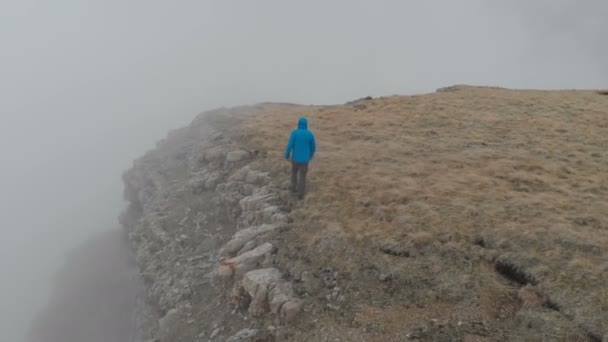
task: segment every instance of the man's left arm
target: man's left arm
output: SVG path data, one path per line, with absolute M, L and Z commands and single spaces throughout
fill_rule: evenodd
M 310 148 L 310 157 L 311 159 L 314 157 L 316 150 L 316 143 L 314 134 L 311 131 Z

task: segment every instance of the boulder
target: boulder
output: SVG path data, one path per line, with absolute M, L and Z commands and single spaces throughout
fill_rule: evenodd
M 322 288 L 322 284 L 320 280 L 314 276 L 311 272 L 307 271 L 305 271 L 301 273 L 301 281 L 303 289 L 309 294 L 315 295 L 320 292 Z
M 281 225 L 288 223 L 288 216 L 283 213 L 275 213 L 270 219 L 270 221 L 272 224 Z
M 268 173 L 253 170 L 249 170 L 246 175 L 245 180 L 246 183 L 259 185 L 265 183 L 268 179 Z
M 208 176 L 204 184 L 205 188 L 211 190 L 215 189 L 215 188 L 219 183 L 221 179 L 221 175 L 217 172 L 214 172 Z
M 245 197 L 238 202 L 243 212 L 244 211 L 254 211 L 262 208 L 265 204 L 274 199 L 274 196 L 264 191 L 264 192 L 257 193 L 250 196 Z
M 291 299 L 285 302 L 281 308 L 280 315 L 281 321 L 285 323 L 291 322 L 295 319 L 302 309 L 302 301 L 298 299 Z
M 278 282 L 275 286 L 271 288 L 268 294 L 268 298 L 270 311 L 274 314 L 279 314 L 280 310 L 284 303 L 285 303 L 293 297 L 293 289 L 291 283 L 287 282 Z
M 242 249 L 246 243 L 252 240 L 259 235 L 268 232 L 275 230 L 279 226 L 275 225 L 262 225 L 258 226 L 251 227 L 238 231 L 233 237 L 223 248 L 221 254 L 224 255 L 232 255 Z
M 208 162 L 212 162 L 221 160 L 225 154 L 226 153 L 224 147 L 220 146 L 218 146 L 209 149 L 205 151 L 204 155 L 204 159 Z
M 180 318 L 179 311 L 176 309 L 171 309 L 158 321 L 159 327 L 159 334 L 162 340 L 171 333 L 172 329 L 174 329 Z
M 249 306 L 249 312 L 254 318 L 262 315 L 268 311 L 268 296 L 269 288 L 279 282 L 281 278 L 281 274 L 279 270 L 275 268 L 267 268 L 247 272 L 244 277 L 242 283 L 242 287 L 251 299 Z
M 238 150 L 236 151 L 232 151 L 226 154 L 226 161 L 229 162 L 238 162 L 246 159 L 250 157 L 250 153 L 248 151 L 242 150 Z
M 262 222 L 272 222 L 272 218 L 277 214 L 281 214 L 281 212 L 280 208 L 274 205 L 269 205 L 264 207 L 261 211 L 261 218 Z
M 244 167 L 238 170 L 231 175 L 229 179 L 231 181 L 238 181 L 242 182 L 246 180 L 250 170 L 249 167 L 250 166 L 244 166 Z
M 247 328 L 241 330 L 234 335 L 230 337 L 225 341 L 227 342 L 250 341 L 253 341 L 260 333 L 260 331 L 256 329 Z
M 220 265 L 216 271 L 216 275 L 221 278 L 225 279 L 234 275 L 243 274 L 255 268 L 259 262 L 263 261 L 265 256 L 271 252 L 273 248 L 272 244 L 268 243 L 265 243 L 250 251 L 233 258 L 221 262 Z
M 249 241 L 238 251 L 237 255 L 240 255 L 250 251 L 257 247 L 258 241 L 257 243 L 256 239 L 254 239 Z

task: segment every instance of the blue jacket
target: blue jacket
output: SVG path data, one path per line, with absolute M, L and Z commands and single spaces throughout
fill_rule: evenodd
M 316 149 L 316 144 L 314 134 L 308 130 L 308 120 L 302 116 L 299 120 L 297 129 L 292 132 L 287 146 L 285 152 L 285 159 L 291 159 L 295 162 L 300 163 L 308 163 L 314 156 Z

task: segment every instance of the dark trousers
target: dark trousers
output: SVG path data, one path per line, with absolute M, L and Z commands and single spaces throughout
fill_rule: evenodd
M 308 163 L 302 163 L 292 162 L 291 190 L 294 192 L 297 192 L 298 196 L 300 199 L 304 197 L 306 185 L 306 178 L 308 170 Z

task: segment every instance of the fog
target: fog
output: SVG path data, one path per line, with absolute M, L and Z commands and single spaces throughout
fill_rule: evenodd
M 601 0 L 551 0 L 492 2 L 479 0 L 303 1 L 106 0 L 102 1 L 54 0 L 0 0 L 0 188 L 2 192 L 0 199 L 0 303 L 4 304 L 0 320 L 3 341 L 21 341 L 33 316 L 48 302 L 54 276 L 70 251 L 97 234 L 117 227 L 116 218 L 123 205 L 120 173 L 171 129 L 188 123 L 199 111 L 216 107 L 271 101 L 325 104 L 344 102 L 358 97 L 418 93 L 458 83 L 525 88 L 599 88 L 608 86 L 608 44 L 604 44 L 608 28 L 608 2 Z

